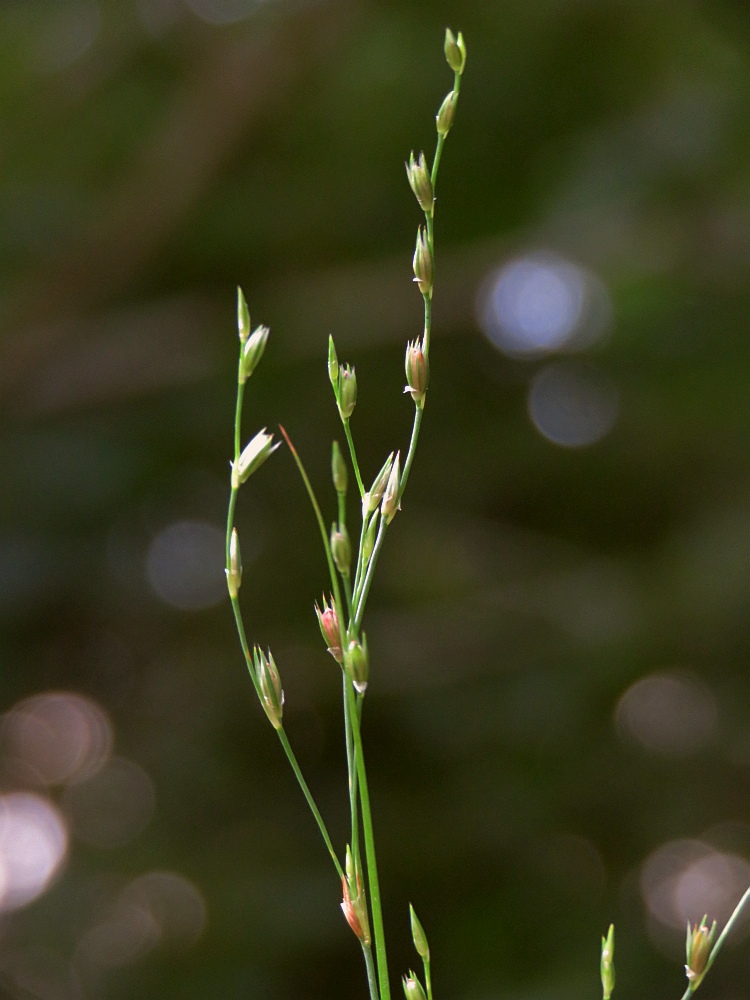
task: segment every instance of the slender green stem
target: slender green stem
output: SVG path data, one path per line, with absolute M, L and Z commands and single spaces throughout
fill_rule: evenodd
M 427 996 L 428 1000 L 433 1000 L 430 961 L 429 960 L 423 960 L 424 973 L 427 990 Z
M 328 537 L 320 508 L 312 486 L 299 456 L 283 426 L 279 425 L 282 434 L 290 450 L 305 485 L 319 528 L 328 565 L 332 588 L 337 607 L 341 611 L 343 610 L 337 574 L 333 560 Z M 342 633 L 342 649 L 344 648 L 343 643 L 345 637 Z
M 387 526 L 382 518 L 381 518 L 375 543 L 358 600 L 356 604 L 354 624 L 357 631 L 361 626 L 362 620 L 369 591 L 380 551 L 382 547 Z
M 357 459 L 356 452 L 350 428 L 350 420 L 341 418 L 342 420 L 349 449 L 353 468 L 358 487 L 360 493 L 360 497 L 364 496 L 365 488 L 361 476 Z
M 414 458 L 424 410 L 423 407 L 416 406 L 415 413 L 410 443 L 401 478 L 399 488 L 399 496 L 402 496 L 406 486 L 411 468 Z
M 295 756 L 282 727 L 277 733 L 299 784 L 316 821 L 339 877 L 343 878 L 343 870 L 333 847 L 325 824 L 300 769 Z M 261 700 L 261 693 L 259 683 L 252 665 L 252 659 L 247 639 L 238 599 L 232 597 L 232 606 L 241 647 L 245 657 L 251 679 L 257 695 Z
M 359 795 L 362 812 L 362 820 L 370 895 L 377 967 L 380 990 L 380 1000 L 390 1000 L 390 990 L 379 883 L 370 803 L 359 721 L 355 700 L 353 686 L 347 684 L 347 696 L 349 703 L 349 713 L 352 724 L 356 760 L 359 782 Z
M 370 1000 L 378 1000 L 378 987 L 377 980 L 371 947 L 363 943 L 362 946 L 366 966 L 370 996 Z
M 750 898 L 750 888 L 748 888 L 737 905 L 722 931 L 713 948 L 707 962 L 706 968 L 706 972 L 710 969 L 726 939 L 737 921 L 745 905 Z
M 332 845 L 327 829 L 298 764 L 283 727 L 277 730 L 277 734 L 304 795 L 316 821 L 340 878 L 344 878 L 344 874 L 335 851 Z
M 347 688 L 351 683 L 346 673 L 342 671 L 345 733 L 348 774 L 349 799 L 351 818 L 351 848 L 355 862 L 358 866 L 360 859 L 359 836 L 359 813 L 357 805 L 358 797 L 356 762 L 349 703 Z
M 693 988 L 689 985 L 686 990 L 681 999 L 682 1000 L 688 1000 L 692 996 L 694 992 Z

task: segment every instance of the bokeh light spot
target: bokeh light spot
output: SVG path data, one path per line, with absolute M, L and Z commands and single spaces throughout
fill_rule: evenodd
M 91 779 L 68 786 L 63 797 L 63 803 L 71 818 L 74 834 L 85 842 L 100 848 L 114 848 L 129 843 L 144 830 L 152 817 L 155 804 L 155 792 L 149 775 L 136 763 L 121 757 L 115 757 Z
M 5 715 L 2 722 L 3 748 L 8 758 L 7 767 L 10 773 L 42 785 L 57 785 L 90 777 L 104 765 L 110 756 L 113 739 L 113 730 L 110 720 L 102 708 L 91 700 L 80 695 L 64 692 L 49 692 L 29 698 L 21 702 Z
M 640 882 L 642 896 L 651 915 L 664 926 L 683 930 L 687 921 L 697 922 L 706 914 L 721 924 L 725 923 L 750 882 L 750 863 L 739 855 L 719 852 L 707 844 L 697 840 L 678 840 L 664 844 L 647 859 L 642 868 Z
M 152 541 L 147 554 L 147 576 L 152 589 L 166 603 L 181 610 L 192 611 L 213 607 L 224 598 L 226 591 L 224 571 L 224 533 L 216 525 L 198 521 L 180 521 L 167 526 Z
M 68 839 L 65 823 L 55 807 L 47 800 L 37 795 L 19 792 L 0 797 L 0 909 L 8 911 L 25 906 L 44 892 L 57 872 L 66 854 Z
M 514 357 L 534 356 L 572 347 L 587 347 L 600 338 L 609 325 L 611 306 L 608 294 L 600 281 L 583 267 L 551 253 L 538 253 L 516 258 L 492 273 L 481 285 L 478 300 L 478 320 L 487 338 L 504 353 Z
M 539 432 L 552 443 L 572 448 L 592 445 L 606 436 L 614 425 L 619 414 L 619 397 L 616 387 L 605 375 L 590 366 L 569 362 L 558 362 L 542 369 L 533 379 L 528 393 L 528 410 L 530 418 Z
M 713 691 L 695 678 L 678 673 L 660 674 L 648 676 L 636 682 L 621 697 L 615 710 L 615 720 L 620 732 L 649 750 L 666 756 L 686 756 L 701 749 L 712 738 L 718 719 L 718 709 Z

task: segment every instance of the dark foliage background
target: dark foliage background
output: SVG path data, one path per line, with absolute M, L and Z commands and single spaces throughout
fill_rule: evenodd
M 460 111 L 441 166 L 432 381 L 419 455 L 370 600 L 368 629 L 373 666 L 365 723 L 393 979 L 413 965 L 406 906 L 413 901 L 431 937 L 437 995 L 446 1000 L 560 1000 L 598 997 L 598 938 L 612 918 L 618 927 L 618 996 L 680 997 L 684 919 L 727 915 L 750 877 L 750 15 L 741 2 L 696 0 L 434 0 L 6 0 L 0 8 L 0 648 L 1 652 L 0 889 L 24 863 L 30 880 L 67 829 L 68 854 L 52 884 L 24 908 L 0 891 L 0 986 L 7 997 L 310 1000 L 366 996 L 358 949 L 338 910 L 340 887 L 245 673 L 223 590 L 221 540 L 228 482 L 236 350 L 234 285 L 244 285 L 254 319 L 273 328 L 265 359 L 251 383 L 246 432 L 285 423 L 333 517 L 327 461 L 338 424 L 324 367 L 328 332 L 360 375 L 354 428 L 367 476 L 408 439 L 412 403 L 402 395 L 404 342 L 421 331 L 421 300 L 409 279 L 417 211 L 402 170 L 410 149 L 433 149 L 432 117 L 451 81 L 440 51 L 445 24 L 464 30 L 470 52 Z M 246 566 L 242 597 L 254 639 L 272 646 L 286 686 L 288 731 L 338 845 L 347 827 L 337 671 L 322 647 L 311 607 L 327 581 L 312 518 L 289 455 L 280 451 L 241 494 L 239 520 Z M 701 991 L 728 1000 L 750 997 L 750 947 L 738 937 Z M 508 353 L 485 305 L 491 287 L 500 320 L 549 337 L 546 350 Z M 525 274 L 530 281 L 504 308 L 498 281 Z M 57 838 L 23 822 L 50 816 Z M 32 701 L 53 691 L 90 698 Z

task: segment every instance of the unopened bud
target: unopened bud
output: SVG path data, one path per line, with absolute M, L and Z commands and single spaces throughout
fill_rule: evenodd
M 228 591 L 231 598 L 236 598 L 240 589 L 242 576 L 242 568 L 240 551 L 237 530 L 233 528 L 230 541 L 229 556 L 229 566 L 225 569 Z
M 421 408 L 423 406 L 429 378 L 429 369 L 428 362 L 424 347 L 424 339 L 421 343 L 415 340 L 408 343 L 405 358 L 405 370 L 407 382 L 404 392 L 409 392 L 416 405 Z
M 417 952 L 424 962 L 429 963 L 430 959 L 429 947 L 425 933 L 411 903 L 409 909 L 411 930 L 414 946 Z
M 351 548 L 348 533 L 344 525 L 338 527 L 334 524 L 331 531 L 330 540 L 331 553 L 336 567 L 340 574 L 344 577 L 348 576 L 350 572 L 351 554 Z
M 383 495 L 381 510 L 381 516 L 383 521 L 387 526 L 394 517 L 396 512 L 400 507 L 400 454 L 398 451 L 393 462 L 385 491 Z
M 444 49 L 446 60 L 453 71 L 458 74 L 462 74 L 464 70 L 466 59 L 466 49 L 461 31 L 456 38 L 450 29 L 446 29 Z
M 347 467 L 337 441 L 334 441 L 332 447 L 332 477 L 335 490 L 338 494 L 345 495 L 347 491 L 348 479 Z
M 332 335 L 329 335 L 328 358 L 328 372 L 331 383 L 336 391 L 338 387 L 339 366 L 335 346 Z
M 354 861 L 349 846 L 347 846 L 346 855 L 346 875 L 342 877 L 342 891 L 343 899 L 341 907 L 346 919 L 356 936 L 367 946 L 371 943 L 368 917 L 361 873 Z
M 421 293 L 425 296 L 432 296 L 433 268 L 432 255 L 428 237 L 425 227 L 419 227 L 413 261 L 414 280 L 418 285 Z
M 363 518 L 374 511 L 379 505 L 387 485 L 393 461 L 393 453 L 391 453 L 376 477 L 369 491 L 365 493 L 362 499 L 363 514 Z
M 692 930 L 689 922 L 687 926 L 686 949 L 686 961 L 685 970 L 692 992 L 698 988 L 708 970 L 707 965 L 712 950 L 717 927 L 716 921 L 714 921 L 709 931 L 705 915 L 699 925 L 693 925 Z
M 373 551 L 376 537 L 378 520 L 378 512 L 376 511 L 370 519 L 364 538 L 362 550 L 364 565 L 368 563 Z
M 240 370 L 240 381 L 243 382 L 251 375 L 259 363 L 264 352 L 270 331 L 267 326 L 260 325 L 245 342 L 242 351 L 242 360 Z
M 614 925 L 611 924 L 608 931 L 607 937 L 602 937 L 600 970 L 603 995 L 603 1000 L 609 1000 L 614 989 L 615 983 L 614 954 Z
M 250 333 L 250 319 L 248 306 L 242 289 L 238 285 L 237 292 L 237 312 L 238 332 L 240 341 L 243 345 L 248 338 Z
M 343 421 L 349 419 L 355 407 L 357 399 L 357 383 L 355 369 L 347 365 L 343 365 L 339 368 L 338 383 L 338 402 L 340 415 Z
M 270 651 L 267 657 L 257 645 L 253 651 L 253 661 L 260 690 L 260 697 L 261 703 L 268 717 L 275 729 L 281 729 L 284 697 L 279 673 Z
M 354 640 L 350 641 L 347 647 L 344 658 L 344 667 L 358 693 L 363 694 L 367 687 L 369 675 L 369 661 L 366 638 L 363 633 L 361 642 Z
M 452 127 L 457 97 L 456 92 L 453 90 L 448 94 L 443 101 L 436 117 L 436 128 L 439 135 L 445 137 Z
M 405 164 L 408 181 L 421 208 L 428 215 L 433 215 L 434 201 L 433 190 L 423 151 L 416 162 L 412 151 L 408 164 Z
M 327 650 L 339 664 L 343 663 L 343 655 L 341 645 L 341 638 L 340 623 L 335 603 L 332 597 L 328 603 L 324 598 L 322 611 L 315 603 L 315 609 L 321 633 L 326 644 Z
M 241 453 L 238 463 L 232 465 L 232 487 L 236 488 L 247 480 L 267 459 L 279 446 L 281 442 L 273 443 L 273 435 L 267 434 L 265 428 L 258 432 Z
M 409 975 L 403 977 L 403 987 L 406 1000 L 426 1000 L 425 993 L 421 984 L 414 972 L 410 971 Z

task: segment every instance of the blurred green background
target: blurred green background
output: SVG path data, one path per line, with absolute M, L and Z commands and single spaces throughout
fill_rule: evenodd
M 433 117 L 452 80 L 441 53 L 445 25 L 464 30 L 469 56 L 457 121 L 446 146 L 439 185 L 432 377 L 420 446 L 402 511 L 390 531 L 366 619 L 373 668 L 364 721 L 393 982 L 414 963 L 406 906 L 413 901 L 431 939 L 437 995 L 445 1000 L 561 1000 L 598 997 L 599 934 L 617 922 L 618 996 L 680 997 L 685 919 L 726 918 L 750 878 L 750 9 L 735 0 L 462 0 L 462 4 L 325 0 L 5 0 L 0 9 L 0 631 L 0 989 L 5 997 L 45 1000 L 147 997 L 215 1000 L 333 1000 L 367 995 L 359 950 L 339 911 L 340 886 L 243 667 L 224 590 L 222 556 L 236 365 L 235 284 L 245 287 L 253 319 L 273 331 L 249 394 L 244 435 L 284 422 L 333 518 L 329 443 L 340 432 L 325 369 L 327 334 L 359 372 L 359 403 L 352 422 L 366 479 L 408 438 L 413 404 L 402 392 L 404 343 L 421 332 L 421 304 L 409 267 L 419 212 L 403 173 L 409 150 L 434 149 Z M 238 516 L 245 566 L 242 599 L 253 640 L 271 645 L 285 684 L 287 730 L 338 846 L 348 833 L 337 669 L 323 649 L 312 609 L 327 580 L 314 522 L 288 452 L 280 450 L 241 494 Z M 705 998 L 750 999 L 750 943 L 739 934 L 701 990 Z

